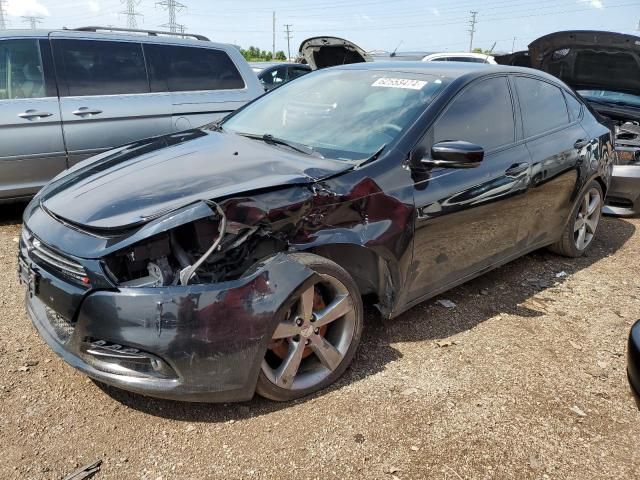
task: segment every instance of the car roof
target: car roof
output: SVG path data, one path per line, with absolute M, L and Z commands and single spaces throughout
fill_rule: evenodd
M 474 63 L 450 62 L 428 62 L 416 61 L 406 62 L 392 61 L 390 62 L 378 62 L 358 63 L 338 66 L 330 69 L 333 70 L 337 69 L 350 70 L 366 70 L 405 73 L 419 73 L 447 77 L 453 79 L 468 76 L 470 79 L 493 74 L 522 74 L 534 76 L 544 79 L 552 83 L 565 85 L 558 78 L 538 70 L 528 68 Z
M 85 39 L 134 41 L 148 43 L 152 43 L 181 44 L 195 46 L 200 46 L 224 49 L 237 48 L 235 45 L 181 37 L 172 35 L 153 35 L 145 34 L 144 30 L 139 33 L 135 33 L 116 31 L 97 31 L 99 32 L 68 29 L 16 29 L 14 30 L 6 30 L 0 31 L 0 38 L 45 38 L 51 36 L 59 38 L 72 38 Z

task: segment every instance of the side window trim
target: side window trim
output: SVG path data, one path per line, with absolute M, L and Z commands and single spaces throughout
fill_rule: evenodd
M 570 125 L 577 123 L 582 121 L 584 117 L 584 105 L 576 96 L 564 89 L 562 90 L 570 117 Z M 568 101 L 569 98 L 573 98 L 580 106 L 580 110 L 579 114 L 576 119 L 571 119 L 571 112 Z
M 489 155 L 511 148 L 521 141 L 517 137 L 517 120 L 514 99 L 514 94 L 511 88 L 511 83 L 509 80 L 508 75 L 502 74 L 496 74 L 494 75 L 484 76 L 474 80 L 467 85 L 455 95 L 441 111 L 418 143 L 418 145 L 422 144 L 426 138 L 431 137 L 428 141 L 433 142 L 433 130 L 437 123 L 448 111 L 457 99 L 475 85 L 481 82 L 496 78 L 504 78 L 509 90 L 509 96 L 511 101 L 512 113 L 512 120 L 514 123 L 514 137 L 511 142 L 494 148 L 485 152 L 488 156 Z

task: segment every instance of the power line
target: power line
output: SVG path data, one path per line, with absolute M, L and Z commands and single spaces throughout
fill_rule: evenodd
M 137 12 L 136 7 L 140 4 L 140 0 L 121 0 L 121 3 L 126 6 L 126 10 L 119 13 L 126 15 L 127 19 L 127 28 L 135 29 L 138 27 L 137 18 L 138 16 L 142 17 L 142 14 Z
M 6 0 L 0 0 L 0 30 L 6 30 L 8 25 L 6 9 Z
M 185 25 L 179 24 L 177 22 L 177 12 L 187 9 L 185 5 L 174 0 L 163 0 L 155 4 L 164 8 L 163 9 L 167 10 L 169 14 L 169 22 L 160 26 L 164 28 L 168 28 L 170 32 L 176 33 L 180 31 L 180 32 L 184 33 L 185 29 L 186 29 Z
M 290 42 L 292 38 L 292 34 L 291 27 L 294 25 L 290 24 L 285 24 L 286 31 L 286 35 L 287 45 L 288 56 L 287 60 L 291 60 L 291 55 Z
M 28 23 L 30 27 L 30 29 L 34 30 L 37 29 L 37 24 L 42 23 L 43 19 L 42 17 L 34 16 L 22 16 L 22 18 L 24 23 Z
M 470 12 L 472 17 L 469 23 L 470 23 L 470 29 L 469 31 L 470 35 L 470 39 L 469 52 L 473 52 L 473 44 L 474 36 L 476 32 L 477 16 L 479 12 L 477 11 L 472 11 Z

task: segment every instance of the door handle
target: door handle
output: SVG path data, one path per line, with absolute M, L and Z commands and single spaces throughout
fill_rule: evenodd
M 515 164 L 510 167 L 505 171 L 505 175 L 508 177 L 517 177 L 526 172 L 529 168 L 529 163 L 517 163 L 519 164 Z
M 49 112 L 44 112 L 31 109 L 19 114 L 18 113 L 18 117 L 25 119 L 42 118 L 44 118 L 52 116 L 53 114 Z
M 581 139 L 579 140 L 577 140 L 574 144 L 574 148 L 578 150 L 579 150 L 589 145 L 590 143 L 590 141 L 589 140 Z
M 101 111 L 103 110 L 95 109 L 91 109 L 87 107 L 80 107 L 80 108 L 72 112 L 73 115 L 80 116 L 89 116 L 98 115 L 104 112 Z

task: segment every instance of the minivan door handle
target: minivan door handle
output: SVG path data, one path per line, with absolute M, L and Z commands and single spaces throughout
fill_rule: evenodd
M 53 114 L 49 112 L 44 112 L 31 109 L 19 114 L 18 113 L 18 117 L 25 119 L 44 118 L 52 116 Z
M 103 110 L 95 109 L 91 109 L 87 107 L 80 107 L 80 108 L 72 112 L 73 115 L 84 117 L 82 116 L 89 116 L 98 115 L 104 112 L 101 111 Z
M 529 163 L 524 162 L 526 163 L 519 163 L 515 164 L 510 167 L 505 171 L 505 175 L 508 177 L 517 177 L 524 173 L 528 170 L 530 165 L 529 164 Z

